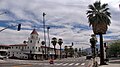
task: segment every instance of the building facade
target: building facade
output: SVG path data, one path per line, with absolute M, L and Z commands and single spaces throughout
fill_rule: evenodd
M 7 45 L 0 45 L 0 58 L 6 57 L 10 56 L 8 54 L 8 49 L 11 48 Z
M 45 53 L 45 48 L 49 48 L 42 45 L 40 40 L 39 35 L 35 29 L 33 29 L 32 34 L 31 32 L 30 37 L 28 37 L 28 41 L 24 41 L 24 42 L 25 43 L 21 44 L 10 45 L 10 48 L 8 53 L 10 58 L 14 58 L 25 59 L 44 59 L 45 54 L 44 51 Z M 50 48 L 49 55 L 54 55 L 54 51 L 53 48 Z

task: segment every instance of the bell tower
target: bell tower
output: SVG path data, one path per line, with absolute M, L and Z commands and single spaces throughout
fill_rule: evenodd
M 40 38 L 38 37 L 39 35 L 36 30 L 37 29 L 33 29 L 33 31 L 31 33 L 29 38 L 28 39 L 28 45 L 35 46 L 40 46 Z

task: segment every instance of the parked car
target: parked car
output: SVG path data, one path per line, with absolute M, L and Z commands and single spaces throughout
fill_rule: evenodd
M 5 56 L 1 56 L 0 54 L 0 59 L 3 59 L 1 60 L 6 59 L 9 57 Z
M 86 59 L 91 59 L 92 57 L 92 55 L 88 55 L 87 54 Z

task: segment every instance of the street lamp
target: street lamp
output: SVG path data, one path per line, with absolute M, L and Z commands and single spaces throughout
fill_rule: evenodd
M 47 59 L 46 50 L 46 40 L 45 29 L 45 15 L 46 15 L 43 11 L 43 23 L 44 35 L 45 47 L 45 59 Z

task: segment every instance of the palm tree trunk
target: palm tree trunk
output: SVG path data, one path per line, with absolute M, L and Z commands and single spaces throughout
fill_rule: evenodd
M 67 54 L 68 54 L 66 51 L 66 57 L 67 59 Z
M 60 46 L 60 60 L 61 58 L 61 44 Z
M 103 42 L 103 35 L 102 34 L 98 34 L 100 35 L 100 65 L 104 65 L 105 64 L 104 59 L 104 55 Z
M 56 59 L 56 49 L 54 45 L 54 53 L 55 51 L 54 59 Z

